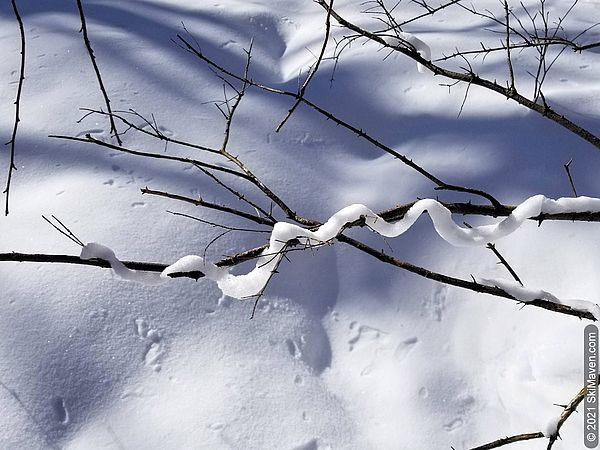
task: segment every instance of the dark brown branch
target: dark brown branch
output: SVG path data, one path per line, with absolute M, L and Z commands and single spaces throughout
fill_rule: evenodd
M 210 178 L 217 184 L 232 194 L 236 197 L 241 201 L 247 204 L 253 208 L 258 212 L 268 218 L 274 222 L 277 220 L 272 216 L 272 214 L 253 201 L 249 199 L 243 194 L 239 191 L 231 187 L 219 179 L 219 178 L 209 171 L 203 168 L 199 168 L 202 172 Z
M 224 167 L 219 166 L 188 158 L 157 153 L 153 153 L 134 150 L 112 144 L 93 138 L 91 135 L 87 134 L 85 138 L 59 135 L 50 135 L 47 137 L 86 143 L 91 143 L 103 147 L 115 150 L 123 153 L 150 158 L 167 160 L 191 164 L 199 168 L 205 168 L 226 173 L 245 179 L 250 180 L 246 174 Z
M 509 88 L 512 92 L 516 92 L 515 85 L 515 79 L 512 61 L 511 57 L 511 53 L 510 30 L 511 30 L 510 23 L 510 12 L 508 2 L 508 0 L 503 0 L 503 5 L 505 10 L 506 30 L 506 42 L 507 62 L 509 73 Z
M 301 217 L 294 211 L 276 194 L 263 182 L 237 157 L 228 151 L 227 147 L 229 142 L 233 120 L 235 114 L 243 98 L 248 87 L 251 83 L 248 77 L 251 58 L 252 42 L 247 53 L 247 59 L 243 76 L 238 79 L 243 83 L 241 89 L 237 91 L 237 95 L 232 106 L 230 108 L 227 99 L 226 104 L 228 112 L 224 113 L 226 120 L 223 142 L 219 153 L 242 170 L 255 186 L 259 188 L 265 196 L 275 203 L 289 218 L 303 225 L 312 225 L 313 221 L 307 221 Z M 267 217 L 272 218 L 272 214 L 267 214 Z
M 584 399 L 588 391 L 588 387 L 587 385 L 582 388 L 574 398 L 564 408 L 562 412 L 558 421 L 557 426 L 556 433 L 552 434 L 550 437 L 548 445 L 547 450 L 551 450 L 551 449 L 556 441 L 560 436 L 560 430 L 566 421 L 576 410 L 578 406 Z M 596 385 L 598 384 L 598 380 L 596 380 Z
M 43 263 L 49 263 L 72 264 L 105 268 L 111 268 L 110 263 L 102 259 L 83 259 L 77 256 L 60 254 L 33 254 L 25 253 L 11 252 L 9 253 L 0 253 L 0 261 Z M 261 246 L 250 250 L 227 257 L 215 264 L 220 267 L 229 267 L 257 257 L 268 246 Z M 134 270 L 149 272 L 161 272 L 169 266 L 167 264 L 135 261 L 122 261 L 127 268 Z M 194 279 L 198 279 L 204 277 L 204 273 L 197 271 L 192 272 L 182 272 L 172 273 L 167 276 L 174 278 L 180 278 L 185 277 Z
M 271 219 L 258 216 L 226 206 L 206 201 L 199 197 L 197 198 L 192 198 L 166 192 L 162 191 L 153 190 L 146 187 L 146 188 L 141 189 L 142 194 L 148 194 L 172 199 L 192 204 L 196 206 L 201 206 L 210 209 L 216 210 L 238 216 L 254 222 L 258 224 L 272 226 L 275 224 Z
M 26 46 L 24 26 L 23 22 L 17 7 L 16 0 L 11 0 L 14 13 L 18 23 L 20 32 L 21 48 L 20 72 L 15 103 L 15 117 L 13 129 L 10 141 L 6 143 L 10 146 L 10 159 L 6 186 L 3 192 L 6 196 L 5 203 L 5 215 L 9 215 L 9 197 L 13 171 L 17 169 L 15 162 L 15 148 L 17 131 L 20 120 L 20 102 L 25 75 L 25 64 Z
M 336 239 L 372 256 L 381 261 L 431 280 L 473 291 L 521 302 L 505 291 L 497 287 L 483 285 L 475 282 L 457 278 L 431 271 L 427 269 L 398 259 L 372 248 L 361 242 L 341 234 Z M 28 254 L 11 252 L 13 253 L 0 253 L 0 261 L 56 263 L 65 263 L 110 268 L 110 264 L 106 261 L 99 259 L 85 260 L 76 256 L 66 255 Z M 558 313 L 595 321 L 595 317 L 589 312 L 576 310 L 566 305 L 559 304 L 540 299 L 529 302 L 527 304 Z M 216 264 L 221 267 L 231 266 L 247 260 L 255 258 L 262 253 L 266 246 L 262 246 L 224 259 Z M 130 269 L 154 272 L 161 272 L 168 266 L 164 264 L 129 261 L 122 261 Z M 197 279 L 204 276 L 203 272 L 196 271 L 169 275 L 173 277 L 187 277 Z
M 560 430 L 566 421 L 576 410 L 579 404 L 583 401 L 588 390 L 588 386 L 584 386 L 570 402 L 564 406 L 558 421 L 556 432 L 550 436 L 547 448 L 547 450 L 551 450 L 554 444 L 559 437 Z M 537 432 L 533 433 L 528 433 L 511 436 L 499 439 L 489 443 L 470 449 L 473 450 L 490 450 L 514 443 L 523 441 L 548 437 L 541 432 Z
M 488 243 L 486 247 L 492 251 L 499 260 L 499 263 L 503 265 L 509 272 L 514 279 L 522 286 L 523 286 L 523 284 L 521 280 L 514 270 L 502 255 L 497 249 L 495 245 L 492 243 Z
M 475 215 L 496 217 L 503 216 L 508 216 L 515 208 L 515 206 L 502 204 L 500 212 L 497 208 L 490 205 L 481 205 L 469 203 L 457 203 L 439 202 L 444 206 L 449 209 L 452 213 L 466 215 Z M 577 212 L 573 213 L 555 213 L 557 214 L 544 213 L 534 217 L 528 218 L 539 223 L 547 220 L 558 221 L 600 222 L 600 212 Z M 400 205 L 378 213 L 382 218 L 389 222 L 400 220 L 415 202 Z
M 344 235 L 338 235 L 337 240 L 345 243 L 361 251 L 370 255 L 383 262 L 419 275 L 425 278 L 440 282 L 449 285 L 477 292 L 491 295 L 512 300 L 522 304 L 522 302 L 504 290 L 497 287 L 484 285 L 471 281 L 465 280 L 434 272 L 419 266 L 400 260 L 368 246 L 361 242 Z M 538 299 L 525 304 L 560 313 L 594 321 L 596 320 L 592 313 L 585 311 L 581 311 L 574 309 L 569 306 L 555 303 L 540 299 Z
M 516 435 L 511 436 L 499 439 L 495 441 L 476 447 L 475 447 L 470 450 L 489 450 L 498 448 L 507 445 L 514 443 L 519 442 L 536 439 L 544 438 L 544 434 L 541 432 L 537 432 L 533 433 L 527 433 Z
M 575 197 L 577 197 L 578 196 L 574 182 L 570 170 L 570 166 L 572 162 L 571 158 L 568 163 L 564 164 L 564 167 L 566 172 L 572 189 Z
M 340 25 L 381 45 L 401 53 L 427 68 L 435 75 L 440 75 L 447 78 L 476 85 L 500 94 L 531 110 L 536 112 L 570 131 L 600 150 L 600 138 L 588 130 L 576 124 L 551 108 L 544 102 L 540 104 L 516 92 L 493 81 L 482 78 L 472 71 L 458 72 L 443 68 L 430 61 L 424 59 L 416 50 L 403 45 L 395 46 L 388 44 L 383 37 L 368 31 L 344 19 L 335 10 L 330 12 Z M 314 0 L 325 9 L 329 10 L 327 3 L 323 0 Z
M 600 42 L 595 42 L 597 43 L 593 43 L 585 45 L 577 45 L 573 47 L 573 50 L 579 52 L 590 49 L 600 47 Z
M 442 4 L 435 8 L 426 8 L 428 12 L 416 16 L 406 20 L 397 25 L 401 27 L 421 19 L 428 16 L 432 16 L 439 11 L 451 6 L 460 2 L 462 0 L 452 0 L 448 2 L 443 4 Z
M 81 108 L 82 111 L 86 111 L 92 113 L 109 116 L 116 118 L 122 122 L 130 128 L 163 141 L 212 153 L 219 153 L 219 150 L 185 141 L 180 140 L 167 136 L 163 133 L 153 124 L 135 110 L 125 111 L 120 110 L 110 113 L 103 111 L 85 108 Z M 146 129 L 133 123 L 120 114 L 130 114 L 141 119 L 148 125 L 151 127 L 152 131 Z
M 112 115 L 112 111 L 109 98 L 103 82 L 99 68 L 88 36 L 85 16 L 81 0 L 76 0 L 79 12 L 81 24 L 81 31 L 83 35 L 84 42 L 88 52 L 102 94 L 109 114 L 110 127 L 110 131 L 116 139 L 118 144 L 121 146 L 122 142 L 118 132 Z

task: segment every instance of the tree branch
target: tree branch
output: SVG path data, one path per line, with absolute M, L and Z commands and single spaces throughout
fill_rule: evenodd
M 20 102 L 25 75 L 25 62 L 26 46 L 24 26 L 23 22 L 16 4 L 16 0 L 11 0 L 12 7 L 19 26 L 21 43 L 21 50 L 20 73 L 15 103 L 15 117 L 13 129 L 10 141 L 5 144 L 10 145 L 10 159 L 6 186 L 3 192 L 6 196 L 5 203 L 5 215 L 9 215 L 9 197 L 13 170 L 17 170 L 15 162 L 15 148 L 17 131 L 20 120 Z
M 466 193 L 486 198 L 500 211 L 502 206 L 501 203 L 490 194 L 481 190 L 446 183 L 435 176 L 414 162 L 412 160 L 380 142 L 362 130 L 346 122 L 312 102 L 301 96 L 296 92 L 286 91 L 270 87 L 254 81 L 234 73 L 214 62 L 180 35 L 176 35 L 183 44 L 185 49 L 220 72 L 237 80 L 267 92 L 295 98 L 335 123 L 349 130 L 378 148 L 391 155 L 422 175 L 434 183 L 437 190 L 447 190 Z
M 91 43 L 88 37 L 86 22 L 83 6 L 81 0 L 76 0 L 80 16 L 81 26 L 81 31 L 83 35 L 84 42 L 86 47 L 102 94 L 104 98 L 106 107 L 109 114 L 110 127 L 110 131 L 116 139 L 118 144 L 121 145 L 122 143 L 121 139 L 117 130 L 116 125 L 112 116 L 112 111 L 109 98 L 102 79 L 100 71 L 95 58 Z
M 344 19 L 333 9 L 331 13 L 338 23 L 342 26 L 389 49 L 402 53 L 430 70 L 435 75 L 439 75 L 451 79 L 472 84 L 500 94 L 531 110 L 536 112 L 570 131 L 600 150 L 600 138 L 588 130 L 576 124 L 563 115 L 550 108 L 546 103 L 540 104 L 514 91 L 495 82 L 480 77 L 472 71 L 458 72 L 443 68 L 436 64 L 423 58 L 416 50 L 407 46 L 394 46 L 387 43 L 383 37 L 362 28 Z M 324 0 L 314 0 L 328 12 L 330 8 Z

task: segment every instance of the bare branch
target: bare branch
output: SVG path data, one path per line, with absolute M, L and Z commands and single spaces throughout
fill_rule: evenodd
M 531 110 L 536 112 L 570 131 L 600 150 L 600 138 L 587 129 L 576 124 L 563 115 L 550 108 L 547 103 L 540 104 L 516 92 L 493 81 L 482 78 L 470 71 L 462 73 L 447 69 L 423 58 L 419 52 L 405 46 L 394 46 L 387 43 L 384 38 L 372 32 L 366 30 L 346 20 L 334 10 L 330 12 L 340 25 L 354 32 L 387 48 L 392 49 L 405 55 L 427 68 L 435 75 L 440 75 L 447 78 L 476 85 L 500 94 Z M 325 0 L 314 0 L 325 9 L 329 10 Z
M 512 300 L 521 303 L 521 301 L 502 289 L 497 287 L 484 285 L 471 281 L 461 279 L 435 272 L 429 270 L 398 259 L 386 254 L 382 251 L 372 248 L 361 242 L 344 235 L 338 235 L 337 240 L 352 246 L 370 255 L 383 262 L 432 280 L 440 282 L 449 285 L 477 292 L 491 295 Z M 541 299 L 537 299 L 525 304 L 564 314 L 594 321 L 596 320 L 593 314 L 587 311 L 583 311 L 577 310 L 569 306 L 555 303 Z
M 301 102 L 307 88 L 310 82 L 316 73 L 323 58 L 325 53 L 329 38 L 331 21 L 331 12 L 334 0 L 330 0 L 325 22 L 325 34 L 321 48 L 321 50 L 315 62 L 311 67 L 308 75 L 298 92 L 298 97 L 293 105 L 290 109 L 285 117 L 277 127 L 275 131 L 279 132 L 294 112 Z
M 81 31 L 83 35 L 84 42 L 88 52 L 102 94 L 109 114 L 110 127 L 110 131 L 116 139 L 118 144 L 121 146 L 122 142 L 118 132 L 112 115 L 112 111 L 109 98 L 102 79 L 100 71 L 95 58 L 91 43 L 88 37 L 86 20 L 81 0 L 76 0 L 80 16 L 81 26 Z
M 258 216 L 226 206 L 206 201 L 199 197 L 197 198 L 192 198 L 166 192 L 153 190 L 146 187 L 141 190 L 142 194 L 146 194 L 169 198 L 175 200 L 181 201 L 195 205 L 228 213 L 254 222 L 258 224 L 273 226 L 274 223 L 271 219 Z
M 270 87 L 256 82 L 238 75 L 219 65 L 204 55 L 200 50 L 195 47 L 179 34 L 178 39 L 184 44 L 186 49 L 200 59 L 221 72 L 233 78 L 270 93 L 288 96 L 298 99 L 311 108 L 335 123 L 349 130 L 385 152 L 390 154 L 428 179 L 433 182 L 438 190 L 447 190 L 466 193 L 479 196 L 487 199 L 496 207 L 501 210 L 501 203 L 490 194 L 480 190 L 446 183 L 441 180 L 405 156 L 380 142 L 362 130 L 348 123 L 303 97 L 301 97 L 295 92 L 286 91 Z M 332 15 L 336 14 L 332 10 Z M 294 216 L 296 214 L 291 211 Z
M 10 141 L 5 144 L 10 145 L 10 159 L 6 186 L 3 192 L 6 196 L 5 203 L 5 215 L 9 215 L 9 197 L 13 170 L 17 170 L 15 162 L 15 148 L 17 131 L 20 120 L 20 103 L 25 74 L 25 68 L 26 46 L 24 26 L 23 22 L 16 4 L 16 0 L 11 0 L 12 7 L 19 26 L 21 43 L 21 55 L 19 79 L 15 103 L 15 116 L 13 129 Z
M 570 159 L 568 163 L 564 164 L 564 167 L 566 172 L 572 189 L 575 197 L 579 196 L 578 195 L 576 189 L 570 170 L 570 166 L 572 162 L 572 159 Z
M 588 386 L 584 386 L 568 404 L 564 406 L 557 423 L 556 432 L 549 437 L 542 432 L 528 433 L 516 435 L 499 439 L 489 443 L 470 449 L 473 450 L 489 450 L 499 448 L 513 443 L 536 439 L 540 439 L 546 437 L 550 438 L 549 439 L 547 450 L 551 450 L 554 444 L 559 437 L 560 430 L 566 421 L 576 410 L 587 394 Z M 598 380 L 596 380 L 596 385 L 598 384 Z
M 205 168 L 225 173 L 248 180 L 251 179 L 246 174 L 227 168 L 189 158 L 168 155 L 157 153 L 153 153 L 134 150 L 108 143 L 95 138 L 88 134 L 83 138 L 60 135 L 49 135 L 50 138 L 54 138 L 86 143 L 90 143 L 124 153 L 144 157 L 156 159 L 161 159 L 191 164 L 199 168 Z
M 84 244 L 66 225 L 64 225 L 55 215 L 50 216 L 58 223 L 56 224 L 52 223 L 49 219 L 42 215 L 43 219 L 60 233 L 66 237 L 77 245 L 83 248 Z
M 475 447 L 470 450 L 489 450 L 497 448 L 514 443 L 519 442 L 536 439 L 544 438 L 544 434 L 541 432 L 537 432 L 533 433 L 527 433 L 505 437 L 481 446 Z
M 521 280 L 514 270 L 506 260 L 500 253 L 497 249 L 495 245 L 492 243 L 488 243 L 486 247 L 492 251 L 496 256 L 499 260 L 499 263 L 503 265 L 509 272 L 518 283 L 522 286 L 523 286 L 523 284 Z

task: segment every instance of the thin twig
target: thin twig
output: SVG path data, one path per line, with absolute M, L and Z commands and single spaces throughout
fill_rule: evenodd
M 56 135 L 50 135 L 47 137 L 93 144 L 128 154 L 150 158 L 167 160 L 190 164 L 198 168 L 202 167 L 236 176 L 244 179 L 251 180 L 246 174 L 229 168 L 207 163 L 194 159 L 182 157 L 167 155 L 159 153 L 153 153 L 134 150 L 102 141 L 93 137 L 89 133 L 83 138 L 70 136 Z
M 59 224 L 57 225 L 52 222 L 42 214 L 42 218 L 60 233 L 76 244 L 82 247 L 84 246 L 84 243 L 65 225 L 54 215 L 50 216 Z
M 246 228 L 232 227 L 225 225 L 213 222 L 194 216 L 184 213 L 179 212 L 175 212 L 167 210 L 167 213 L 177 216 L 185 217 L 214 227 L 221 228 L 226 230 L 243 232 L 266 233 L 271 233 L 267 230 L 262 230 L 250 229 Z
M 480 446 L 472 448 L 471 450 L 489 450 L 497 448 L 514 443 L 526 441 L 536 439 L 544 438 L 544 434 L 541 432 L 536 432 L 534 433 L 525 433 L 517 435 L 508 436 Z
M 570 159 L 568 163 L 564 164 L 564 167 L 566 172 L 568 176 L 569 181 L 575 197 L 579 197 L 578 196 L 576 189 L 570 170 L 570 166 L 572 162 L 572 159 Z
M 325 22 L 325 34 L 319 55 L 318 56 L 315 63 L 311 67 L 308 75 L 298 92 L 298 97 L 293 105 L 288 112 L 285 117 L 276 128 L 275 132 L 279 132 L 294 112 L 301 102 L 303 97 L 310 82 L 316 73 L 324 56 L 328 42 L 330 33 L 331 17 L 331 11 L 333 7 L 334 0 L 330 0 Z
M 187 50 L 206 63 L 210 66 L 231 77 L 252 86 L 270 93 L 288 96 L 298 99 L 311 108 L 335 123 L 349 130 L 385 152 L 393 156 L 431 181 L 436 185 L 436 190 L 446 190 L 466 193 L 479 196 L 488 199 L 500 212 L 501 208 L 501 203 L 489 193 L 476 189 L 450 184 L 443 181 L 420 166 L 404 155 L 401 154 L 372 137 L 363 130 L 348 123 L 303 97 L 300 97 L 297 92 L 287 91 L 270 87 L 254 81 L 234 73 L 218 64 L 206 56 L 197 48 L 180 35 L 176 35 L 183 44 L 183 48 Z M 291 210 L 292 217 L 296 221 L 295 213 Z
M 167 192 L 154 190 L 146 187 L 141 190 L 142 194 L 146 194 L 168 198 L 189 203 L 194 205 L 216 210 L 238 216 L 262 225 L 267 225 L 272 226 L 275 224 L 271 219 L 255 215 L 226 206 L 206 201 L 199 197 L 197 198 L 191 198 Z
M 515 79 L 512 61 L 511 56 L 511 37 L 510 32 L 511 28 L 510 25 L 510 11 L 508 3 L 508 0 L 503 0 L 503 5 L 505 10 L 506 30 L 506 44 L 507 62 L 509 73 L 509 88 L 511 92 L 515 92 Z
M 158 129 L 155 125 L 150 122 L 142 115 L 132 108 L 128 111 L 119 110 L 109 113 L 104 111 L 86 108 L 79 108 L 83 111 L 87 111 L 86 117 L 90 113 L 102 115 L 111 116 L 119 120 L 129 127 L 145 134 L 164 141 L 168 143 L 172 143 L 212 153 L 219 153 L 219 150 L 185 141 L 180 140 L 167 136 Z M 150 131 L 141 126 L 136 125 L 121 114 L 129 114 L 139 118 L 153 130 Z
M 383 37 L 364 29 L 340 16 L 334 9 L 331 14 L 340 25 L 358 34 L 383 46 L 394 50 L 407 56 L 428 69 L 435 75 L 440 75 L 447 78 L 476 85 L 500 94 L 535 112 L 565 128 L 600 150 L 600 137 L 573 122 L 563 115 L 558 113 L 546 103 L 540 104 L 536 101 L 537 95 L 533 100 L 513 91 L 508 87 L 503 86 L 494 81 L 482 78 L 475 73 L 469 71 L 465 72 L 459 72 L 444 68 L 431 61 L 424 59 L 421 54 L 414 49 L 404 46 L 389 45 Z M 328 6 L 325 0 L 314 0 L 327 11 Z
M 110 131 L 117 140 L 118 145 L 122 145 L 122 142 L 112 115 L 112 111 L 109 98 L 102 79 L 100 71 L 95 58 L 91 43 L 88 37 L 86 20 L 81 0 L 76 0 L 79 12 L 81 24 L 81 30 L 86 47 L 102 94 L 104 98 L 106 107 L 109 114 L 110 127 Z
M 15 162 L 15 148 L 17 131 L 20 120 L 20 103 L 25 74 L 25 68 L 26 46 L 24 26 L 23 22 L 16 4 L 16 0 L 11 0 L 13 10 L 19 26 L 21 43 L 21 50 L 20 73 L 15 103 L 15 117 L 11 139 L 5 144 L 10 146 L 10 159 L 6 186 L 3 192 L 6 196 L 5 203 L 5 215 L 9 215 L 9 197 L 13 171 L 17 169 Z
M 520 285 L 523 286 L 523 284 L 521 280 L 514 270 L 506 260 L 500 253 L 497 249 L 495 245 L 492 243 L 488 243 L 486 247 L 487 248 L 491 250 L 496 256 L 499 259 L 499 263 L 503 265 Z

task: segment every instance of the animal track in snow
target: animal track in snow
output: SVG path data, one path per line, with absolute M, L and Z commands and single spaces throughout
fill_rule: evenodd
M 446 307 L 446 301 L 448 293 L 448 287 L 445 285 L 441 286 L 436 286 L 432 295 L 424 300 L 422 306 L 423 315 L 426 315 L 436 320 L 437 321 L 441 321 Z
M 444 429 L 448 432 L 454 431 L 455 430 L 461 427 L 464 423 L 462 419 L 460 418 L 456 418 L 451 421 L 445 424 L 444 425 Z
M 364 325 L 359 325 L 358 322 L 352 322 L 349 327 L 353 332 L 354 336 L 348 340 L 349 351 L 353 351 L 354 349 L 361 348 L 371 345 L 376 342 L 380 341 L 385 344 L 388 338 L 388 333 L 379 329 Z
M 460 394 L 455 400 L 457 408 L 457 415 L 455 418 L 444 424 L 444 428 L 447 432 L 451 432 L 461 427 L 466 423 L 468 419 L 468 415 L 475 405 L 475 398 L 470 395 L 466 394 Z
M 413 349 L 418 342 L 418 337 L 411 337 L 401 342 L 396 348 L 394 355 L 397 361 L 403 361 L 409 354 Z
M 69 413 L 64 398 L 60 397 L 53 397 L 51 400 L 51 407 L 56 421 L 64 425 L 69 423 L 70 419 Z
M 293 450 L 319 450 L 320 448 L 318 441 L 315 437 L 309 441 L 293 448 Z
M 225 425 L 221 423 L 217 422 L 215 423 L 213 423 L 208 426 L 209 429 L 214 432 L 218 432 L 224 429 Z
M 157 329 L 151 328 L 148 322 L 143 319 L 135 319 L 134 322 L 135 328 L 135 332 L 139 337 L 145 341 L 146 345 L 145 351 L 143 353 L 143 359 L 146 366 L 148 366 L 157 372 L 162 369 L 161 362 L 164 351 L 164 347 L 161 336 Z
M 150 129 L 151 132 L 156 133 L 157 129 L 160 134 L 161 134 L 167 137 L 172 137 L 174 136 L 174 132 L 169 129 L 165 127 L 160 125 L 156 126 L 155 124 L 149 125 L 150 124 L 146 124 L 141 127 L 143 129 Z

